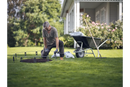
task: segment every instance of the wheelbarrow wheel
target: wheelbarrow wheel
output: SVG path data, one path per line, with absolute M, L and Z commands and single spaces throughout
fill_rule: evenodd
M 84 56 L 85 52 L 83 51 L 81 52 L 76 53 L 76 57 L 79 58 L 85 57 Z M 79 47 L 75 50 L 78 51 L 80 50 L 80 47 Z M 83 50 L 83 49 L 82 48 L 82 50 Z

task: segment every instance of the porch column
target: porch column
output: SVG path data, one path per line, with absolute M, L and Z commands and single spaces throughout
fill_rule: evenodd
M 74 0 L 74 32 L 76 32 L 76 30 L 80 25 L 80 2 L 78 0 Z
M 74 0 L 74 25 L 73 29 L 74 27 L 74 32 L 76 32 L 76 17 L 77 19 L 76 14 L 76 4 L 77 0 Z M 74 48 L 76 48 L 76 41 L 74 39 Z
M 66 15 L 66 34 L 68 34 L 68 12 Z
M 119 5 L 119 20 L 122 20 L 122 2 L 120 0 Z
M 77 21 L 76 12 L 76 8 L 77 0 L 74 0 L 74 32 L 76 32 L 76 25 Z
M 66 19 L 64 19 L 64 34 L 66 34 Z
M 76 29 L 79 28 L 80 24 L 80 2 L 77 0 L 77 11 L 76 9 L 77 15 L 77 23 L 76 26 L 77 24 Z M 76 30 L 75 29 L 75 31 L 76 31 Z

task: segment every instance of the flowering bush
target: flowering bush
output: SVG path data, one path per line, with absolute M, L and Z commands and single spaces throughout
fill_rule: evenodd
M 110 32 L 108 36 L 112 39 L 111 43 L 110 43 L 112 48 L 116 48 L 114 47 L 118 48 L 123 47 L 123 22 L 119 20 L 114 23 L 116 24 L 111 23 L 110 26 L 111 26 L 109 30 L 109 32 Z
M 77 29 L 77 31 L 81 31 L 83 33 L 87 36 L 90 36 L 91 38 L 91 35 L 88 28 L 90 28 L 91 32 L 94 38 L 95 37 L 101 38 L 101 42 L 102 42 L 106 39 L 111 39 L 111 41 L 107 41 L 106 44 L 107 42 L 107 47 L 118 48 L 122 47 L 123 46 L 122 43 L 123 45 L 122 41 L 123 35 L 122 36 L 123 26 L 122 28 L 123 24 L 122 21 L 116 21 L 115 24 L 111 23 L 112 24 L 108 25 L 105 23 L 96 23 L 92 21 L 91 22 L 91 17 L 85 13 L 86 14 L 82 15 L 81 24 L 82 22 L 81 26 Z

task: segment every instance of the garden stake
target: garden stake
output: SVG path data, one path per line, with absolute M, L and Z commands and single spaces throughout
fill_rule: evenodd
M 34 63 L 36 63 L 36 57 L 34 57 Z
M 36 54 L 37 56 L 37 52 L 36 50 Z
M 13 61 L 15 61 L 14 56 L 13 57 Z
M 21 59 L 20 61 L 22 61 L 22 56 Z
M 55 56 L 56 61 L 57 60 L 56 53 L 54 54 Z
M 101 55 L 99 51 L 99 49 L 95 41 L 90 29 L 88 26 L 89 26 L 85 20 L 85 22 L 88 28 L 92 38 L 95 45 L 97 49 L 98 53 L 98 58 L 100 54 L 100 58 L 101 56 Z
M 25 51 L 25 55 L 26 57 L 26 53 Z

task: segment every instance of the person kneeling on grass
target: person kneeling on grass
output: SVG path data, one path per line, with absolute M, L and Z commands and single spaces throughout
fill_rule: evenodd
M 41 54 L 42 59 L 43 58 L 47 58 L 46 57 L 49 53 L 52 48 L 55 47 L 56 47 L 56 50 L 53 52 L 56 53 L 58 52 L 58 48 L 59 48 L 60 56 L 60 60 L 63 60 L 64 54 L 64 45 L 62 41 L 58 39 L 58 36 L 57 29 L 51 26 L 50 26 L 49 22 L 44 22 L 43 24 L 43 28 L 42 32 L 43 38 L 44 48 Z

